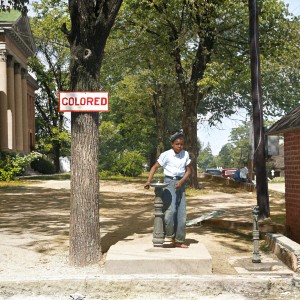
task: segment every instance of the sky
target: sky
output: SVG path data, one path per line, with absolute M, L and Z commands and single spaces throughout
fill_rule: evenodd
M 225 118 L 215 127 L 209 127 L 207 123 L 201 124 L 198 123 L 198 137 L 201 143 L 204 143 L 204 147 L 209 143 L 211 147 L 213 155 L 217 155 L 221 149 L 223 145 L 229 142 L 229 138 L 231 129 L 237 127 L 241 124 L 241 121 L 245 121 L 247 116 L 245 112 L 241 111 L 234 115 L 230 118 Z M 289 11 L 295 15 L 300 15 L 300 0 L 284 0 L 285 4 L 289 4 Z

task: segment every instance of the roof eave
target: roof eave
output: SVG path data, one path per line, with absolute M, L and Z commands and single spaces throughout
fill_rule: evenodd
M 294 127 L 286 129 L 271 130 L 266 131 L 265 135 L 278 135 L 282 136 L 286 133 L 288 133 L 298 131 L 300 130 L 300 126 L 296 126 L 298 127 Z

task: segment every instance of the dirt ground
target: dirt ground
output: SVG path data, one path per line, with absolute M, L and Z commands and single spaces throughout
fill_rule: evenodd
M 127 237 L 135 234 L 139 235 L 152 234 L 154 214 L 154 189 L 144 190 L 142 182 L 132 182 L 100 181 L 100 212 L 102 260 L 98 265 L 81 269 L 69 266 L 68 261 L 68 241 L 70 182 L 66 180 L 49 180 L 33 182 L 29 184 L 15 187 L 0 188 L 0 280 L 59 276 L 66 278 L 75 274 L 92 275 L 105 273 L 105 257 L 110 246 Z M 195 226 L 187 228 L 187 243 L 199 242 L 205 245 L 212 257 L 213 267 L 213 274 L 237 274 L 233 261 L 239 260 L 247 263 L 251 261 L 253 248 L 251 227 L 252 217 L 252 208 L 256 203 L 256 193 L 233 189 L 223 189 L 220 184 L 202 181 L 204 189 L 199 193 L 189 192 L 187 196 L 187 203 L 188 221 L 203 214 L 218 210 L 224 210 L 223 214 L 215 219 L 227 221 L 233 224 L 232 229 L 224 229 L 207 221 Z M 271 198 L 271 206 L 281 207 L 284 203 L 283 197 Z M 237 224 L 241 222 L 250 225 L 241 227 Z M 261 253 L 271 258 L 271 253 Z

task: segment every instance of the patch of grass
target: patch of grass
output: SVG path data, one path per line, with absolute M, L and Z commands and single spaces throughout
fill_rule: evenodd
M 269 182 L 270 184 L 275 183 L 284 183 L 285 182 L 285 178 L 283 177 L 276 177 L 274 178 L 270 181 Z
M 261 242 L 260 242 L 259 246 L 259 250 L 264 253 L 267 254 L 271 253 L 271 251 L 267 242 L 265 241 Z
M 192 197 L 199 196 L 203 195 L 208 194 L 208 191 L 204 189 L 196 189 L 189 187 L 186 190 L 186 195 Z
M 147 176 L 142 174 L 142 175 L 135 177 L 130 177 L 119 175 L 105 175 L 105 177 L 102 173 L 100 176 L 100 180 L 105 180 L 109 181 L 109 180 L 113 181 L 126 182 L 146 182 L 148 175 Z
M 274 210 L 271 209 L 271 217 L 272 223 L 284 225 L 286 224 L 286 216 L 285 212 L 283 213 L 275 213 Z
M 14 187 L 25 185 L 31 184 L 29 182 L 22 180 L 16 180 L 14 181 L 10 181 L 8 182 L 4 181 L 0 181 L 0 189 L 2 189 Z
M 30 181 L 31 180 L 41 180 L 45 181 L 50 180 L 65 180 L 70 179 L 70 173 L 59 173 L 61 174 L 46 175 L 42 175 L 26 176 L 26 178 L 25 179 Z

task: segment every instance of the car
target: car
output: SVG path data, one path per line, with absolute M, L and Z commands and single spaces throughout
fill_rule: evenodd
M 204 173 L 207 174 L 221 176 L 221 170 L 220 170 L 216 168 L 209 168 L 205 169 Z
M 236 168 L 224 168 L 226 169 L 222 169 L 221 174 L 222 177 L 227 178 L 233 178 L 234 174 L 238 169 Z

